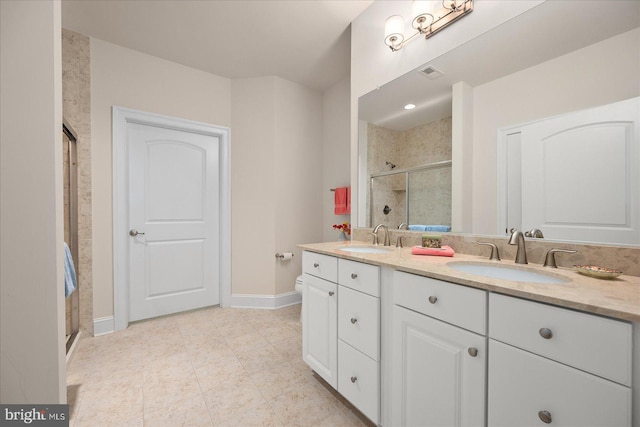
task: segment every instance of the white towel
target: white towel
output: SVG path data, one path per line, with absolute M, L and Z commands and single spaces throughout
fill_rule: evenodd
M 76 274 L 70 249 L 66 242 L 64 242 L 65 260 L 64 264 L 65 290 L 65 298 L 67 298 L 75 291 L 77 287 Z

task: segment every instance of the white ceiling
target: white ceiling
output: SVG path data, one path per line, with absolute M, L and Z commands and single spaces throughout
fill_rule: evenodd
M 231 79 L 275 75 L 317 90 L 325 90 L 350 74 L 350 43 L 349 24 L 374 0 L 305 0 L 220 1 L 212 0 L 62 0 L 62 23 L 63 27 L 89 36 Z

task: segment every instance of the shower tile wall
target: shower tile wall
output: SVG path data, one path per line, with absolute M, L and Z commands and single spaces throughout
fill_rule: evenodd
M 63 28 L 62 33 L 62 63 L 63 113 L 65 118 L 77 134 L 78 184 L 78 240 L 79 246 L 77 271 L 80 302 L 80 328 L 93 336 L 93 302 L 92 279 L 92 240 L 91 193 L 91 157 L 90 96 L 90 38 Z
M 451 159 L 451 117 L 441 119 L 403 131 L 397 131 L 372 124 L 368 124 L 368 155 L 367 162 L 369 174 L 392 170 L 385 163 L 390 162 L 396 165 L 396 169 L 408 168 Z M 405 179 L 404 174 L 375 180 L 378 181 L 373 194 L 375 205 L 371 225 L 382 223 L 395 228 L 406 219 L 406 204 Z M 433 196 L 434 202 L 430 204 L 430 209 L 438 211 L 429 213 L 428 218 L 450 218 L 450 204 L 451 184 L 450 180 L 440 187 L 442 191 L 438 196 Z M 418 191 L 426 189 L 428 182 L 418 182 L 420 178 L 416 177 Z M 412 217 L 423 218 L 427 213 L 414 212 L 412 207 Z M 388 215 L 384 215 L 382 210 L 385 205 L 389 205 L 392 209 Z M 370 194 L 368 194 L 367 206 L 370 206 Z

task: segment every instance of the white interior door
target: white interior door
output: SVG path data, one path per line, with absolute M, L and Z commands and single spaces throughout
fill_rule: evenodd
M 219 180 L 219 137 L 143 124 L 127 123 L 127 136 L 129 143 L 129 217 L 131 230 L 129 240 L 129 320 L 133 321 L 218 304 L 219 300 Z
M 546 237 L 554 239 L 636 244 L 640 241 L 640 138 L 639 134 L 640 108 L 640 97 L 629 100 L 545 120 L 523 127 L 521 131 L 521 139 L 522 227 L 526 230 L 539 227 Z

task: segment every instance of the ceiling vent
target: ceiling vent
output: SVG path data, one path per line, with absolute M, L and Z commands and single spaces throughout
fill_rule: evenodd
M 434 67 L 430 65 L 429 65 L 420 71 L 420 73 L 426 77 L 432 80 L 434 80 L 445 75 L 440 71 L 438 70 Z

